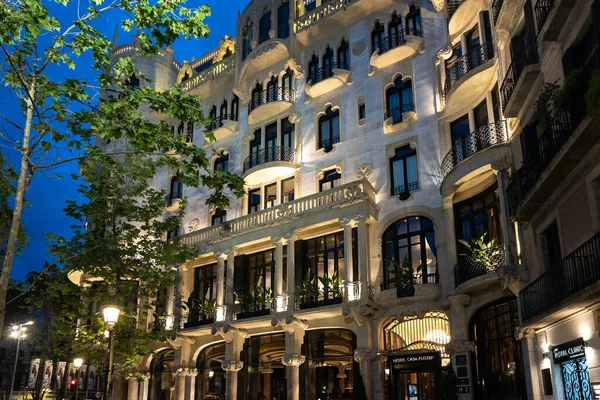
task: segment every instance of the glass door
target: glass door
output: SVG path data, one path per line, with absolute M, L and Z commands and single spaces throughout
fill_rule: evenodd
M 394 397 L 394 400 L 436 400 L 435 374 L 432 372 L 404 372 L 396 371 L 395 388 L 396 397 Z

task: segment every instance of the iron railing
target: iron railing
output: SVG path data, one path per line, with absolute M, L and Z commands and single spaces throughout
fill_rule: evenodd
M 543 312 L 549 311 L 552 307 L 583 290 L 587 287 L 600 281 L 600 233 L 598 233 L 578 248 L 554 265 L 550 266 L 546 272 L 523 288 L 520 293 L 521 308 L 523 321 L 527 321 Z
M 426 284 L 439 283 L 439 277 L 436 271 L 435 273 L 420 273 L 414 275 L 412 281 L 411 286 L 417 284 Z M 381 290 L 386 290 L 394 288 L 397 286 L 396 282 L 393 278 L 387 277 L 389 278 L 381 282 Z
M 213 323 L 216 319 L 216 309 L 207 309 L 200 307 L 196 309 L 192 308 L 187 315 L 182 315 L 182 322 L 183 328 L 190 328 L 199 326 L 206 325 Z
M 419 29 L 411 28 L 407 28 L 396 31 L 396 33 L 381 38 L 381 40 L 377 48 L 381 54 L 385 53 L 393 49 L 403 45 L 407 42 L 406 36 L 415 36 L 422 37 L 422 33 Z
M 292 148 L 280 146 L 274 146 L 261 149 L 246 158 L 243 165 L 243 173 L 244 173 L 256 166 L 271 162 L 280 161 L 295 162 L 295 150 Z
M 330 148 L 335 144 L 340 142 L 340 136 L 338 135 L 336 136 L 334 136 L 329 139 L 321 140 L 318 143 L 318 149 L 323 148 L 325 149 Z
M 446 177 L 454 167 L 464 160 L 476 153 L 486 148 L 500 143 L 504 143 L 507 139 L 506 120 L 500 120 L 500 121 L 479 127 L 475 131 L 465 135 L 460 138 L 453 138 L 454 142 L 452 148 L 446 155 L 442 161 L 441 166 L 443 177 Z
M 492 43 L 483 43 L 471 49 L 465 54 L 456 60 L 446 66 L 446 77 L 444 89 L 444 98 L 446 98 L 450 91 L 461 79 L 465 75 L 470 71 L 482 65 L 493 58 L 494 55 Z
M 501 267 L 505 265 L 505 258 L 504 247 L 501 245 L 497 245 L 484 250 L 480 250 L 475 253 L 460 259 L 454 268 L 455 282 L 455 287 L 456 287 L 470 280 L 488 273 L 496 271 Z
M 539 60 L 537 49 L 535 45 L 528 46 L 530 47 L 523 46 L 521 50 L 514 53 L 514 56 L 509 67 L 506 72 L 504 79 L 500 88 L 500 92 L 502 97 L 502 107 L 505 109 L 512 95 L 524 68 L 528 65 L 537 64 Z
M 274 87 L 272 88 L 268 88 L 259 92 L 254 92 L 248 106 L 248 113 L 250 113 L 256 108 L 264 104 L 277 101 L 282 101 L 294 103 L 295 99 L 295 93 L 293 89 L 289 88 Z
M 465 0 L 449 0 L 447 4 L 448 17 L 448 21 L 450 20 L 458 8 Z
M 221 115 L 214 118 L 210 124 L 209 127 L 210 130 L 214 130 L 219 128 L 223 126 L 223 122 L 227 120 L 234 121 L 238 121 L 238 115 L 232 114 L 224 114 L 226 115 Z
M 269 314 L 273 303 L 272 299 L 267 299 L 258 298 L 254 299 L 247 299 L 238 301 L 234 306 L 234 315 L 236 319 L 241 319 L 267 315 Z
M 329 290 L 325 289 L 321 290 L 316 290 L 312 293 L 302 295 L 296 294 L 296 310 L 306 309 L 334 304 L 340 304 L 343 300 L 344 294 L 341 286 L 339 290 Z
M 503 5 L 504 0 L 493 0 L 491 8 L 492 8 L 492 13 L 494 25 L 496 25 L 499 15 Z
M 392 118 L 394 124 L 402 122 L 402 113 L 407 112 L 415 112 L 415 107 L 413 103 L 408 103 L 389 109 L 387 109 L 384 116 L 384 119 Z
M 536 19 L 538 36 L 541 31 L 554 5 L 554 0 L 537 0 L 534 9 Z
M 349 63 L 335 63 L 335 62 L 325 66 L 321 67 L 309 74 L 309 81 L 311 85 L 315 85 L 315 84 L 325 80 L 334 76 L 334 69 L 349 70 Z
M 416 181 L 410 182 L 409 181 L 407 185 L 405 184 L 394 186 L 392 190 L 392 195 L 395 196 L 400 195 L 400 194 L 412 191 L 419 189 L 419 184 L 418 180 Z

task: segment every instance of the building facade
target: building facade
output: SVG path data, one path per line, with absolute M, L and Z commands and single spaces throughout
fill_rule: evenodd
M 146 373 L 145 381 L 129 380 L 126 392 L 129 400 L 280 399 L 319 399 L 350 398 L 360 372 L 369 399 L 437 399 L 450 387 L 462 399 L 594 399 L 593 383 L 600 380 L 596 281 L 600 272 L 598 154 L 596 122 L 584 105 L 567 102 L 570 110 L 542 113 L 538 96 L 550 92 L 545 82 L 562 84 L 575 70 L 587 89 L 597 63 L 597 7 L 585 0 L 494 0 L 407 1 L 389 0 L 252 0 L 238 16 L 236 38 L 225 37 L 218 48 L 192 62 L 178 63 L 168 48 L 152 59 L 135 57 L 136 65 L 161 90 L 177 84 L 203 99 L 215 141 L 206 141 L 203 127 L 172 120 L 173 132 L 212 154 L 213 170 L 224 169 L 243 175 L 248 193 L 225 210 L 206 208 L 206 190 L 181 185 L 175 171 L 162 170 L 153 183 L 170 194 L 164 213 L 175 211 L 184 197 L 188 199 L 185 221 L 168 238 L 179 236 L 184 244 L 202 248 L 196 259 L 178 267 L 177 285 L 167 295 L 163 307 L 168 327 L 176 331 L 173 340 L 157 346 L 139 368 Z M 133 56 L 136 44 L 114 45 L 112 57 Z

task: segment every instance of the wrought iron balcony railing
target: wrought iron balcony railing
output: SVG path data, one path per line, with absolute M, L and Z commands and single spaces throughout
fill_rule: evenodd
M 527 47 L 523 46 L 520 51 L 513 52 L 513 58 L 509 67 L 506 72 L 504 79 L 500 88 L 503 109 L 505 109 L 508 104 L 523 71 L 526 66 L 536 64 L 540 61 L 539 60 L 537 49 L 535 45 Z
M 210 310 L 200 307 L 196 309 L 193 308 L 187 313 L 182 314 L 181 319 L 181 324 L 185 330 L 185 328 L 191 328 L 210 324 L 216 321 L 216 309 L 210 309 Z
M 537 29 L 538 35 L 543 27 L 554 5 L 554 0 L 537 0 L 534 9 L 536 19 Z
M 295 93 L 293 89 L 289 88 L 279 88 L 276 87 L 272 88 L 268 88 L 258 93 L 253 93 L 250 101 L 248 105 L 248 110 L 249 114 L 255 109 L 260 106 L 271 102 L 282 101 L 293 103 L 295 100 Z
M 497 144 L 506 142 L 507 138 L 506 120 L 500 121 L 479 127 L 475 131 L 465 135 L 459 139 L 454 137 L 454 143 L 452 148 L 445 156 L 441 164 L 441 169 L 444 177 L 446 177 L 454 167 L 464 160 L 470 157 L 476 153 L 484 149 Z
M 466 282 L 477 277 L 496 271 L 501 267 L 505 265 L 505 257 L 504 248 L 501 244 L 487 249 L 478 251 L 475 253 L 460 259 L 454 268 L 455 282 L 455 288 Z
M 408 284 L 403 286 L 398 292 L 399 297 L 409 297 L 414 295 L 414 290 L 409 289 L 419 284 L 432 284 L 439 283 L 439 277 L 437 271 L 434 273 L 421 273 L 413 275 L 412 281 Z M 381 282 L 381 290 L 385 290 L 392 289 L 397 287 L 397 282 L 393 279 L 388 279 Z
M 484 64 L 494 57 L 494 53 L 492 43 L 483 43 L 471 49 L 465 54 L 456 60 L 446 66 L 446 77 L 444 89 L 444 98 L 446 98 L 451 90 L 461 79 L 465 75 L 470 71 Z
M 297 18 L 294 22 L 294 32 L 299 33 L 308 29 L 313 25 L 326 18 L 346 9 L 351 4 L 361 0 L 330 0 L 332 1 L 322 2 L 322 5 Z
M 209 129 L 211 130 L 215 130 L 223 126 L 223 122 L 227 120 L 232 121 L 238 121 L 238 115 L 232 114 L 224 114 L 226 115 L 222 115 L 215 117 L 209 125 Z
M 578 248 L 565 257 L 555 265 L 550 266 L 546 272 L 523 288 L 520 293 L 521 308 L 523 320 L 526 321 L 544 312 L 550 311 L 555 305 L 582 291 L 587 287 L 600 281 L 600 233 L 594 236 Z
M 311 85 L 315 85 L 315 84 L 323 81 L 334 76 L 334 69 L 349 70 L 349 63 L 338 63 L 334 62 L 329 65 L 321 67 L 309 74 L 309 81 Z
M 329 139 L 321 140 L 318 143 L 318 148 L 321 149 L 321 148 L 326 149 L 331 149 L 333 145 L 340 142 L 340 136 L 339 135 L 335 136 L 334 136 Z
M 248 299 L 240 300 L 234 304 L 234 312 L 233 314 L 236 319 L 241 319 L 254 317 L 266 315 L 270 314 L 273 303 L 273 299 L 252 298 L 254 299 Z
M 295 162 L 295 150 L 292 148 L 280 146 L 270 147 L 261 149 L 257 152 L 250 154 L 245 160 L 243 166 L 243 173 L 244 173 L 256 166 L 276 161 Z
M 407 186 L 406 184 L 402 184 L 397 186 L 394 186 L 392 190 L 392 195 L 395 196 L 401 195 L 401 194 L 419 189 L 419 184 L 418 180 L 416 181 L 410 182 L 408 182 Z
M 395 33 L 382 38 L 377 49 L 379 49 L 380 54 L 383 54 L 393 49 L 403 45 L 407 43 L 406 35 L 413 36 L 422 37 L 422 33 L 420 30 L 412 28 L 406 28 L 402 29 Z
M 413 103 L 408 103 L 389 109 L 387 109 L 384 116 L 385 119 L 391 118 L 394 124 L 402 122 L 402 113 L 407 112 L 415 112 L 415 107 Z
M 314 292 L 309 293 L 305 294 L 296 294 L 296 310 L 299 310 L 317 307 L 341 303 L 344 297 L 343 288 L 340 286 L 339 290 L 318 290 L 315 288 Z

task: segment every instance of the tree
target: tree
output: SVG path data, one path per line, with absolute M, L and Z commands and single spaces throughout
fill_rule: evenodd
M 0 3 L 0 49 L 2 56 L 2 81 L 18 100 L 18 117 L 0 113 L 5 126 L 0 138 L 5 147 L 12 147 L 19 159 L 14 193 L 14 205 L 0 282 L 0 336 L 5 314 L 6 293 L 19 234 L 25 193 L 35 175 L 67 162 L 79 162 L 92 166 L 101 165 L 108 158 L 129 155 L 146 155 L 154 160 L 153 168 L 169 167 L 178 172 L 184 184 L 195 186 L 204 185 L 213 191 L 206 203 L 225 208 L 228 202 L 226 187 L 239 196 L 243 193 L 243 180 L 229 173 L 210 174 L 208 157 L 203 149 L 186 145 L 184 137 L 172 134 L 167 118 L 204 125 L 200 99 L 196 96 L 185 95 L 180 85 L 161 93 L 145 83 L 149 81 L 135 66 L 131 57 L 123 57 L 114 63 L 110 56 L 111 41 L 97 26 L 103 26 L 98 19 L 102 16 L 120 18 L 120 27 L 127 31 L 136 30 L 136 51 L 138 56 L 154 56 L 162 48 L 170 45 L 182 35 L 187 39 L 207 36 L 210 30 L 203 21 L 210 11 L 207 5 L 187 9 L 184 0 L 147 1 L 92 0 L 86 1 L 58 0 L 16 0 Z M 83 56 L 91 57 L 92 67 L 97 74 L 96 82 L 90 82 L 75 75 L 66 78 L 53 75 L 51 71 L 66 67 L 75 70 L 77 62 L 88 63 Z M 127 83 L 134 73 L 141 83 L 139 88 Z M 149 120 L 143 109 L 162 116 L 159 120 Z M 73 12 L 65 13 L 61 6 L 70 7 Z M 161 148 L 173 149 L 167 154 L 160 152 Z M 69 15 L 75 15 L 74 19 L 65 22 Z

